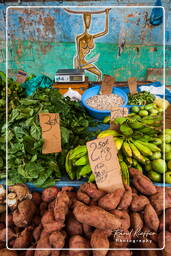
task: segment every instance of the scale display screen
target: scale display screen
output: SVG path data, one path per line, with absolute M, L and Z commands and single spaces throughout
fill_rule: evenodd
M 70 76 L 70 80 L 71 82 L 78 81 L 82 81 L 82 76 Z

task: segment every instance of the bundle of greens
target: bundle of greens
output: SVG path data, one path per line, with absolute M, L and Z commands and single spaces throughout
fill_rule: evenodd
M 20 84 L 15 81 L 11 78 L 8 78 L 8 113 L 10 114 L 13 109 L 19 104 L 19 100 L 24 97 L 25 97 L 25 91 L 20 85 Z M 3 125 L 4 125 L 6 117 L 6 76 L 1 70 L 0 72 L 0 132 L 1 130 Z M 1 136 L 0 139 L 0 179 L 5 178 L 6 174 L 5 173 L 5 152 L 4 154 L 5 148 L 5 138 Z
M 128 104 L 131 105 L 143 105 L 153 103 L 155 99 L 155 96 L 149 92 L 147 91 L 143 91 L 132 95 L 130 94 L 128 94 Z
M 96 124 L 93 119 L 89 117 L 83 107 L 77 102 L 72 101 L 68 98 L 64 98 L 56 89 L 38 89 L 34 95 L 21 99 L 17 107 L 13 109 L 9 115 L 8 130 L 8 150 L 9 156 L 8 163 L 9 183 L 21 183 L 32 182 L 34 185 L 44 187 L 52 185 L 60 178 L 66 175 L 65 170 L 65 159 L 68 151 L 78 145 L 81 145 L 92 138 L 92 136 L 96 136 L 97 132 L 89 134 L 88 126 L 95 126 Z M 47 113 L 59 113 L 60 115 L 61 132 L 62 140 L 62 153 L 43 155 L 42 150 L 43 141 L 41 137 L 41 129 L 39 123 L 38 114 L 42 112 Z M 0 147 L 4 154 L 5 154 L 4 138 L 5 134 L 5 125 L 3 125 L 1 130 Z

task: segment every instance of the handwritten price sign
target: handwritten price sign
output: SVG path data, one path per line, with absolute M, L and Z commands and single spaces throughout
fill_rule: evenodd
M 93 172 L 95 176 L 96 181 L 98 188 L 108 192 L 113 192 L 115 189 L 119 188 L 123 188 L 123 184 L 121 174 L 119 162 L 117 156 L 117 150 L 115 146 L 114 141 L 112 136 L 107 136 L 107 137 L 99 139 L 94 140 L 87 142 L 89 161 Z
M 42 129 L 42 136 L 44 140 L 44 144 L 42 149 L 42 153 L 44 154 L 61 152 L 61 140 L 60 123 L 59 114 L 55 113 L 40 113 L 39 115 L 40 125 Z

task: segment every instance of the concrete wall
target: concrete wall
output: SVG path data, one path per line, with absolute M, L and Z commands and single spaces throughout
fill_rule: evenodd
M 8 12 L 8 19 L 9 27 L 8 31 L 9 41 L 9 67 L 12 74 L 19 69 L 23 69 L 27 72 L 31 72 L 36 74 L 45 73 L 52 77 L 58 68 L 72 68 L 73 64 L 73 58 L 75 55 L 75 36 L 83 32 L 83 23 L 81 15 L 73 15 L 66 13 L 63 9 L 55 8 L 50 9 L 48 8 L 24 9 L 10 8 Z M 142 9 L 138 8 L 114 8 L 110 11 L 109 28 L 109 33 L 95 41 L 95 47 L 87 59 L 99 53 L 100 57 L 96 65 L 101 69 L 103 73 L 114 75 L 118 81 L 127 80 L 128 77 L 135 76 L 140 80 L 146 79 L 146 72 L 147 68 L 163 68 L 163 25 L 153 27 L 149 24 L 149 20 L 151 9 L 147 8 Z M 169 0 L 163 1 L 166 12 L 166 66 L 171 68 L 171 18 L 171 6 Z M 5 70 L 5 49 L 4 45 L 5 33 L 5 5 L 0 5 L 0 24 L 3 24 L 0 28 L 0 70 Z M 63 5 L 103 5 L 125 5 L 126 3 L 133 4 L 133 1 L 93 1 L 63 2 Z M 92 24 L 90 30 L 92 34 L 103 31 L 105 23 L 105 14 L 93 15 Z M 119 58 L 118 53 L 118 43 L 125 38 L 126 43 L 125 47 Z M 142 4 L 140 0 L 135 4 L 153 5 L 153 1 L 144 0 Z M 90 79 L 95 79 L 95 76 L 87 73 Z M 54 2 L 48 2 L 47 5 L 54 5 Z M 27 3 L 27 5 L 35 5 L 35 3 Z M 42 5 L 42 3 L 36 3 L 36 5 Z

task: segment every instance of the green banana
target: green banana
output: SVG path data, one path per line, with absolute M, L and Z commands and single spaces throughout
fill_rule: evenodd
M 72 150 L 72 152 L 69 157 L 70 160 L 75 160 L 81 158 L 81 157 L 86 155 L 88 151 L 87 152 L 87 148 L 86 145 L 80 145 L 78 146 Z
M 142 154 L 142 155 L 147 156 L 151 156 L 152 155 L 152 151 L 146 146 L 144 145 L 140 142 L 136 140 L 132 142 L 134 143 L 134 144 Z
M 138 162 L 137 165 L 134 167 L 137 169 L 141 172 L 143 172 L 143 170 L 140 164 Z
M 120 125 L 120 130 L 125 136 L 129 136 L 133 134 L 133 132 L 132 128 L 130 128 L 127 124 L 123 123 L 125 124 Z
M 74 165 L 77 166 L 87 165 L 89 162 L 88 155 L 84 155 L 86 156 L 83 156 L 74 162 Z
M 126 160 L 127 164 L 132 165 L 133 163 L 133 159 L 130 157 L 126 157 Z
M 69 176 L 71 180 L 74 180 L 75 176 L 75 172 L 73 172 L 72 165 L 72 161 L 70 159 L 70 155 L 71 155 L 73 150 L 70 150 L 67 154 L 65 162 L 65 167 L 66 171 Z
M 152 135 L 156 134 L 156 130 L 154 130 L 154 128 L 149 127 L 145 127 L 139 130 L 139 131 L 143 133 L 144 134 L 150 135 L 148 134 Z
M 88 182 L 94 182 L 95 181 L 95 177 L 93 173 L 89 176 Z
M 133 167 L 137 167 L 136 166 L 138 162 L 136 159 L 133 159 L 133 164 L 132 162 Z
M 138 149 L 133 143 L 129 142 L 130 147 L 132 151 L 133 157 L 140 162 L 145 164 L 145 160 L 143 155 L 142 155 Z
M 92 172 L 92 170 L 89 164 L 88 164 L 84 166 L 80 169 L 79 176 L 82 177 L 86 177 L 87 175 L 88 174 Z
M 144 145 L 146 146 L 153 152 L 161 151 L 161 149 L 154 144 L 153 143 L 149 143 L 142 141 L 139 140 L 139 142 L 140 142 Z
M 144 126 L 141 122 L 134 120 L 135 121 L 131 120 L 133 121 L 129 121 L 129 126 L 133 129 L 140 129 L 144 127 Z
M 122 146 L 122 150 L 125 155 L 129 157 L 132 157 L 132 152 L 131 148 L 128 143 L 129 142 L 124 141 Z
M 108 130 L 105 130 L 99 133 L 97 137 L 98 138 L 104 138 L 104 137 L 112 135 L 114 137 L 122 135 L 121 134 L 114 130 L 106 129 Z
M 117 150 L 119 151 L 121 148 L 124 140 L 121 138 L 116 138 L 115 143 Z
M 123 183 L 129 185 L 130 184 L 129 173 L 127 164 L 123 161 L 120 163 L 122 177 Z
M 123 161 L 123 156 L 120 150 L 117 155 L 118 156 L 119 162 Z

